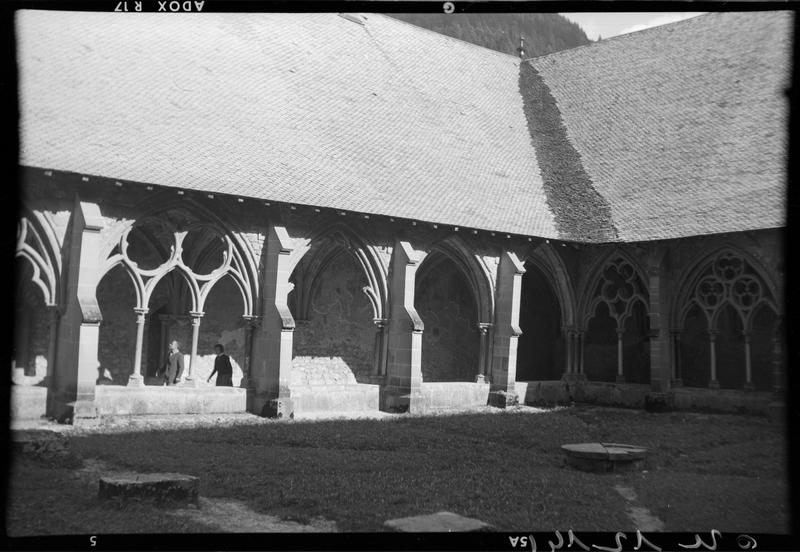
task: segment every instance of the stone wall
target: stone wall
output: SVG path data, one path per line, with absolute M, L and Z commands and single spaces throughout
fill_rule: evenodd
M 477 327 L 478 321 L 474 299 L 463 274 L 453 262 L 445 257 L 419 275 L 416 284 L 415 307 L 424 324 L 424 330 L 422 340 L 422 369 L 423 381 L 431 382 L 440 381 L 475 381 L 478 370 L 479 334 Z M 431 262 L 435 262 L 432 257 L 423 262 Z
M 373 310 L 362 288 L 368 284 L 362 269 L 351 255 L 343 253 L 332 260 L 318 277 L 316 286 L 312 291 L 307 321 L 299 320 L 295 330 L 292 369 L 292 381 L 298 385 L 317 385 L 327 383 L 353 383 L 367 380 L 373 369 L 376 327 L 373 322 Z

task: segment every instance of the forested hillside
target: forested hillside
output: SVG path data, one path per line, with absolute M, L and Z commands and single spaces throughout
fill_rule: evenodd
M 582 28 L 558 14 L 523 13 L 505 14 L 388 14 L 387 15 L 430 30 L 495 50 L 516 55 L 519 44 L 520 36 L 524 36 L 526 57 L 534 57 L 590 43 Z

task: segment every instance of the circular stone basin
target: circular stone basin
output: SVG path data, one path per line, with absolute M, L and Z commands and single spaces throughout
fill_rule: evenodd
M 646 448 L 632 445 L 612 443 L 580 443 L 578 444 L 568 444 L 561 447 L 567 456 L 568 463 L 573 467 L 586 471 L 600 472 L 615 471 L 622 469 L 639 469 L 643 464 L 648 452 Z

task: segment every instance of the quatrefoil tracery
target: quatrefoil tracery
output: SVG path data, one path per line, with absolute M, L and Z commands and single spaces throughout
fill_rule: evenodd
M 720 255 L 710 263 L 696 285 L 687 309 L 696 304 L 705 312 L 709 321 L 715 321 L 721 308 L 726 304 L 730 304 L 738 313 L 746 327 L 751 316 L 758 306 L 766 303 L 772 306 L 768 292 L 761 280 L 743 259 L 729 252 Z

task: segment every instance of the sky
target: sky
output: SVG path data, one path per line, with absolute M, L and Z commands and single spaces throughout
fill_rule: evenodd
M 580 25 L 590 40 L 597 40 L 598 35 L 607 38 L 673 22 L 699 15 L 704 12 L 650 12 L 628 13 L 598 12 L 596 13 L 560 13 L 565 17 Z

